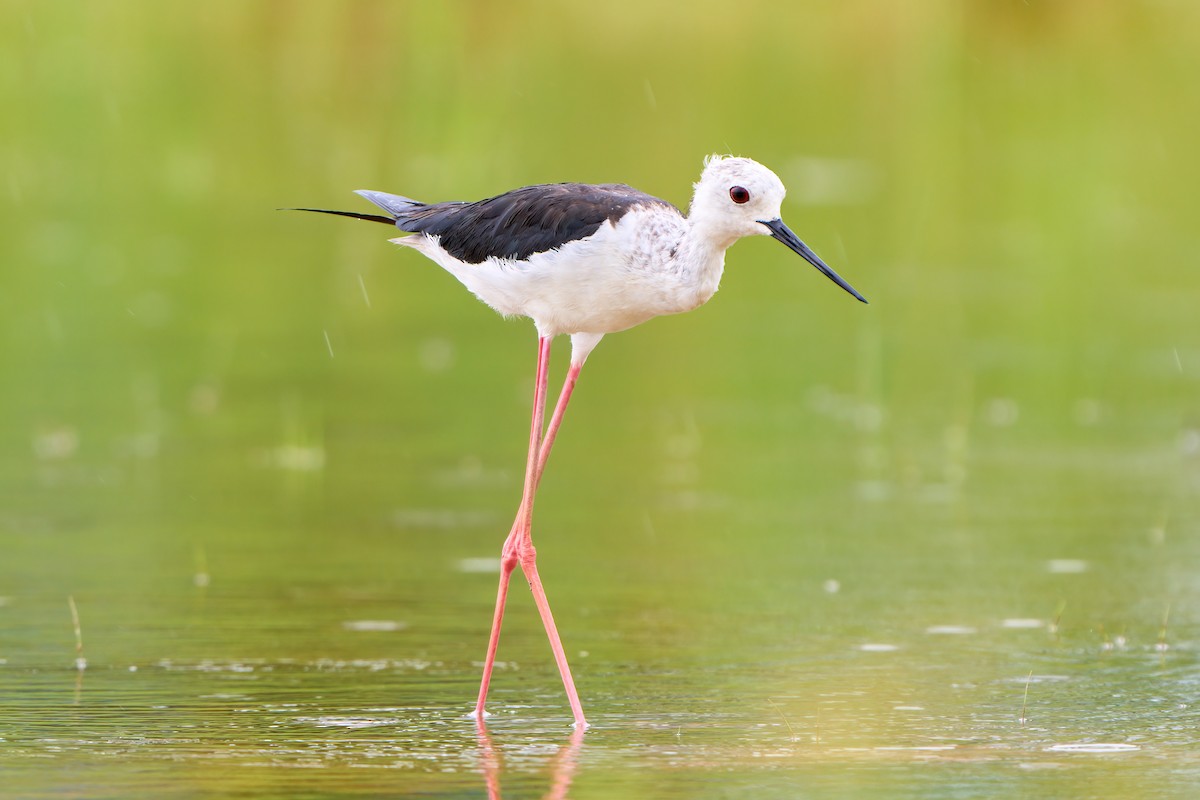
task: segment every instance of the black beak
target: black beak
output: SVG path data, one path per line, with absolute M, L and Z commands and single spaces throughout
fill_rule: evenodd
M 758 221 L 769 229 L 771 236 L 784 244 L 802 257 L 838 285 L 861 302 L 867 303 L 868 301 L 827 265 L 784 224 L 781 218 L 768 221 Z

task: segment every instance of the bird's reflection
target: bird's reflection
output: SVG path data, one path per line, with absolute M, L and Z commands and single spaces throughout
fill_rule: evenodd
M 547 800 L 565 800 L 576 770 L 586 728 L 580 726 L 576 726 L 565 743 L 560 748 L 551 762 L 550 773 L 551 782 L 548 791 L 542 796 Z M 482 719 L 476 719 L 477 738 L 480 757 L 480 764 L 485 780 L 489 800 L 497 800 L 502 797 L 500 781 L 502 768 L 501 760 L 485 723 Z

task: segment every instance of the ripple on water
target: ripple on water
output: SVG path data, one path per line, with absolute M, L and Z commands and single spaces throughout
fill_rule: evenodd
M 1140 746 L 1126 743 L 1113 743 L 1096 742 L 1092 743 L 1067 743 L 1050 746 L 1044 749 L 1051 752 L 1088 753 L 1111 753 L 1135 751 L 1140 750 Z
M 389 632 L 402 630 L 407 627 L 407 623 L 395 620 L 351 620 L 342 622 L 342 627 L 347 630 L 356 631 Z
M 330 728 L 361 729 L 397 725 L 402 721 L 397 717 L 376 718 L 372 717 L 314 716 L 301 716 L 293 719 L 296 724 L 309 725 L 320 728 Z
M 1042 620 L 1033 618 L 1007 618 L 1001 621 L 1001 627 L 1008 629 L 1037 629 L 1045 627 L 1046 623 Z

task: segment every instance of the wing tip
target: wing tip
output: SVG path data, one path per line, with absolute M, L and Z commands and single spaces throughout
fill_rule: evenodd
M 404 196 L 373 190 L 360 189 L 353 192 L 395 216 L 413 207 L 425 205 L 420 202 Z

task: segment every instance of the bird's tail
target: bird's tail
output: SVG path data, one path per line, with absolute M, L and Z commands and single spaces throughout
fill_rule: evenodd
M 414 209 L 426 205 L 422 203 L 403 196 L 369 190 L 356 190 L 356 193 L 389 213 L 394 220 L 405 216 Z

